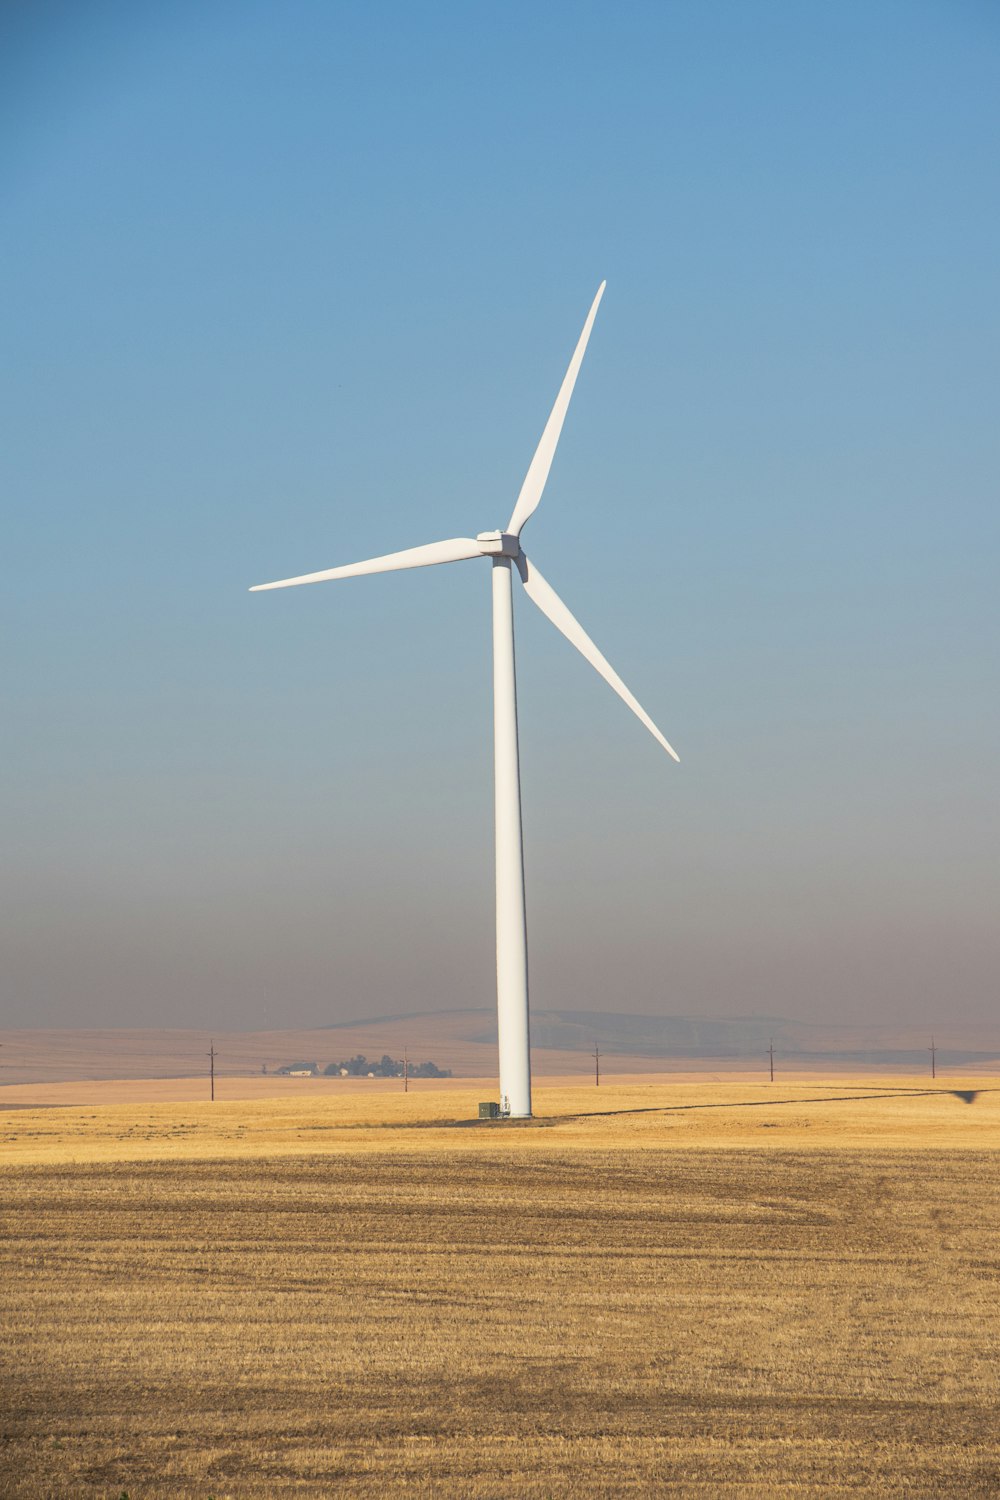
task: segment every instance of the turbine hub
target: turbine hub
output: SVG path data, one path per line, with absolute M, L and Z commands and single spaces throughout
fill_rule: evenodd
M 485 532 L 477 535 L 476 540 L 480 547 L 481 551 L 484 555 L 503 556 L 515 559 L 520 553 L 520 546 L 518 537 L 498 530 Z

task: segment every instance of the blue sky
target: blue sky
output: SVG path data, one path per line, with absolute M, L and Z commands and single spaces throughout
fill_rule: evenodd
M 1000 22 L 992 5 L 969 3 L 549 5 L 41 4 L 8 6 L 0 23 L 0 234 L 4 541 L 4 1010 L 8 1025 L 295 1024 L 493 1002 L 489 567 L 471 564 L 255 597 L 249 584 L 505 523 L 598 281 L 609 283 L 544 501 L 525 532 L 525 546 L 681 753 L 677 768 L 526 600 L 517 617 L 533 1004 L 547 1006 L 932 1024 L 994 1015 L 997 983 L 997 671 Z

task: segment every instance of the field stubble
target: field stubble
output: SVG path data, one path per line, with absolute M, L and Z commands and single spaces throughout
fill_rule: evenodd
M 257 1103 L 254 1138 L 236 1137 L 237 1113 L 206 1128 L 214 1158 L 152 1109 L 137 1142 L 119 1108 L 94 1112 L 89 1136 L 63 1109 L 4 1117 L 4 1128 L 48 1131 L 8 1151 L 2 1211 L 2 1493 L 9 1496 L 266 1497 L 284 1494 L 442 1496 L 790 1495 L 983 1496 L 1000 1494 L 996 1372 L 1000 1259 L 994 1152 L 987 1137 L 948 1137 L 997 1117 L 991 1094 L 975 1104 L 935 1098 L 892 1100 L 755 1106 L 688 1111 L 676 1131 L 651 1114 L 578 1118 L 566 1097 L 539 1128 L 446 1130 L 424 1100 L 412 1128 L 366 1115 L 318 1137 L 282 1103 L 271 1121 L 276 1150 L 267 1151 L 266 1108 Z M 909 1120 L 910 1144 L 878 1144 L 876 1110 Z M 629 1107 L 630 1099 L 607 1090 L 604 1108 Z M 174 1124 L 191 1124 L 191 1106 L 175 1106 Z M 819 1122 L 839 1110 L 840 1138 Z

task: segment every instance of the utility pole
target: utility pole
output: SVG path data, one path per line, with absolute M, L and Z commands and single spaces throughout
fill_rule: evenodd
M 408 1057 L 407 1050 L 404 1048 L 403 1069 L 404 1094 L 408 1092 Z
M 595 1061 L 595 1087 L 600 1087 L 600 1058 L 599 1047 L 595 1042 L 595 1048 L 592 1055 Z
M 210 1097 L 214 1102 L 215 1094 L 215 1069 L 214 1065 L 217 1054 L 214 1048 L 214 1039 L 212 1039 L 208 1056 L 210 1061 Z
M 770 1080 L 773 1084 L 774 1078 L 774 1060 L 773 1037 L 769 1043 L 768 1056 L 769 1054 L 769 1062 Z
M 929 1049 L 931 1057 L 931 1063 L 932 1079 L 936 1079 L 936 1047 L 934 1038 L 932 1035 L 931 1044 Z

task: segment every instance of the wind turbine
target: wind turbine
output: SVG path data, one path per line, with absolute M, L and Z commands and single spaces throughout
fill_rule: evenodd
M 501 1114 L 516 1118 L 531 1117 L 531 1092 L 527 954 L 513 621 L 513 567 L 517 570 L 529 598 L 610 685 L 675 761 L 680 758 L 521 547 L 519 534 L 541 500 L 569 404 L 606 283 L 601 282 L 506 529 L 432 543 L 356 563 L 255 586 L 254 592 L 485 557 L 492 559 L 497 987 Z

